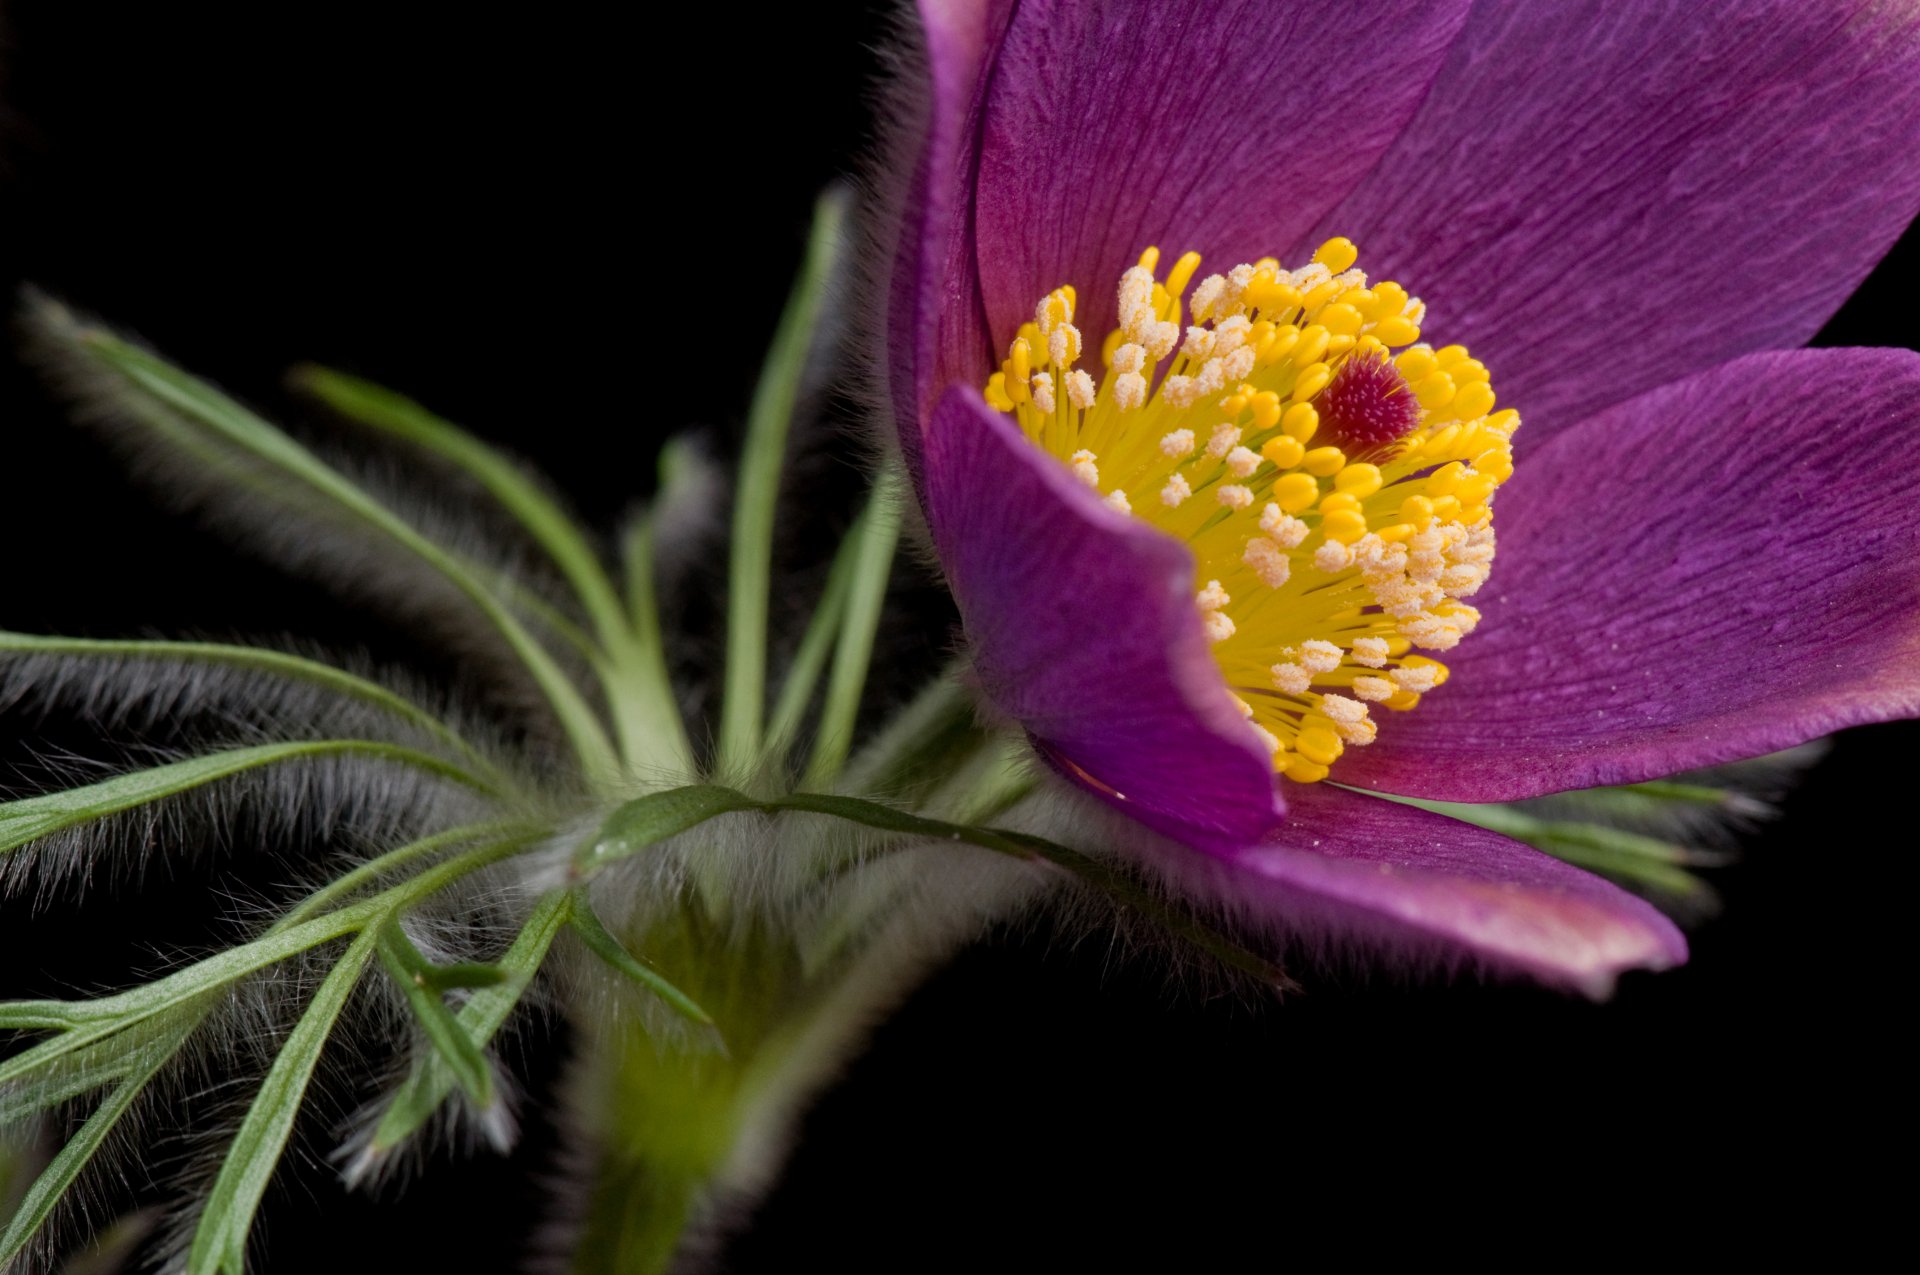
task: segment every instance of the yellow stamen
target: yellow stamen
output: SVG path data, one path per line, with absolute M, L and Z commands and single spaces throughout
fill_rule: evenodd
M 1067 465 L 1112 508 L 1141 518 L 1189 544 L 1196 560 L 1195 601 L 1219 669 L 1281 774 L 1300 783 L 1322 780 L 1344 751 L 1376 737 L 1372 710 L 1406 711 L 1447 679 L 1444 666 L 1411 650 L 1446 651 L 1473 630 L 1480 614 L 1464 602 L 1486 582 L 1495 546 L 1490 505 L 1513 469 L 1510 439 L 1520 418 L 1500 409 L 1486 368 L 1463 346 L 1418 346 L 1426 305 L 1392 281 L 1368 283 L 1351 241 L 1333 238 L 1299 271 L 1265 259 L 1193 283 L 1201 258 L 1189 251 L 1159 281 L 1160 251 L 1150 247 L 1120 279 L 1117 327 L 1099 345 L 1099 367 L 1083 370 L 1075 291 L 1065 286 L 1042 298 L 983 391 L 990 406 L 1014 415 L 1028 438 Z

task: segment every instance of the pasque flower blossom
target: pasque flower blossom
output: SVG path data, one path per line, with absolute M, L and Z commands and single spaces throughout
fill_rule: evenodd
M 1777 749 L 1838 728 L 1920 711 L 1920 525 L 1904 512 L 1920 405 L 1920 360 L 1903 351 L 1800 350 L 1920 208 L 1920 17 L 1902 8 L 1789 0 L 1740 6 L 922 2 L 929 101 L 887 292 L 892 405 L 931 536 L 961 612 L 980 688 L 1059 772 L 1171 839 L 1251 904 L 1601 993 L 1621 970 L 1683 961 L 1685 941 L 1657 912 L 1608 884 L 1507 839 L 1374 794 L 1480 803 L 1644 779 Z

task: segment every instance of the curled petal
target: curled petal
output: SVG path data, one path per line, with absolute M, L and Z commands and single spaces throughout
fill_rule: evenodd
M 1411 965 L 1453 964 L 1521 975 L 1604 999 L 1625 970 L 1670 968 L 1687 960 L 1687 945 L 1673 924 L 1650 905 L 1612 884 L 1503 836 L 1417 808 L 1324 785 L 1291 788 L 1287 817 L 1265 842 L 1226 858 L 1202 860 L 1169 847 L 1160 866 L 1189 894 L 1215 898 L 1249 923 L 1295 938 L 1357 940 L 1371 950 L 1399 955 Z
M 954 389 L 942 397 L 925 440 L 924 502 L 933 538 L 964 622 L 980 686 L 993 705 L 1024 726 L 1040 751 L 1061 772 L 1147 825 L 1203 850 L 1227 850 L 1257 840 L 1283 813 L 1269 759 L 1233 702 L 1208 649 L 1193 598 L 1193 561 L 1183 546 L 1145 524 L 1108 509 L 1063 466 L 1022 437 L 1010 419 L 987 408 L 975 390 Z
M 1810 350 L 1752 355 L 1615 407 L 1559 435 L 1523 463 L 1500 497 L 1500 544 L 1478 631 L 1447 658 L 1453 677 L 1412 711 L 1384 723 L 1375 744 L 1343 757 L 1338 779 L 1381 791 L 1461 801 L 1505 800 L 1565 789 L 1639 781 L 1777 750 L 1846 726 L 1920 714 L 1920 521 L 1914 517 L 1914 445 L 1920 441 L 1920 355 L 1893 350 Z
M 1920 209 L 1920 14 L 1912 5 L 1761 0 L 1711 6 L 1616 0 L 1603 3 L 1480 4 L 1416 118 L 1322 229 L 1358 240 L 1370 267 L 1398 278 L 1429 302 L 1447 340 L 1464 341 L 1497 373 L 1503 400 L 1524 412 L 1523 452 L 1597 409 L 1744 353 L 1803 345 L 1848 296 Z

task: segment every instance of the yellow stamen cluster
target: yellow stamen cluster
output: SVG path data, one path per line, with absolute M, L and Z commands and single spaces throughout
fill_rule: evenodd
M 1510 439 L 1520 420 L 1513 410 L 1497 411 L 1487 370 L 1462 347 L 1417 345 L 1426 306 L 1393 281 L 1369 284 L 1350 241 L 1334 238 L 1298 271 L 1267 258 L 1202 280 L 1192 289 L 1190 325 L 1183 328 L 1183 300 L 1201 259 L 1187 252 L 1160 281 L 1155 247 L 1120 278 L 1117 326 L 1101 345 L 1101 379 L 1078 366 L 1083 352 L 1072 287 L 1044 297 L 984 390 L 990 405 L 1015 415 L 1028 438 L 1063 462 L 1116 512 L 1138 516 L 1186 542 L 1196 556 L 1196 602 L 1222 674 L 1283 775 L 1298 781 L 1320 781 L 1345 748 L 1374 740 L 1373 706 L 1406 711 L 1447 677 L 1445 666 L 1413 650 L 1446 651 L 1473 630 L 1480 613 L 1463 601 L 1484 585 L 1495 550 L 1490 501 L 1513 469 Z M 1398 437 L 1332 446 L 1322 428 L 1323 393 L 1354 360 L 1350 374 L 1384 395 L 1407 395 L 1384 418 L 1410 422 Z

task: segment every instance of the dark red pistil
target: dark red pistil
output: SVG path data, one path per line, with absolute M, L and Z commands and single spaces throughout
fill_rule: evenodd
M 1393 364 L 1383 355 L 1353 357 L 1342 365 L 1316 400 L 1320 424 L 1314 441 L 1334 444 L 1353 457 L 1398 440 L 1412 430 L 1418 421 L 1418 402 Z

